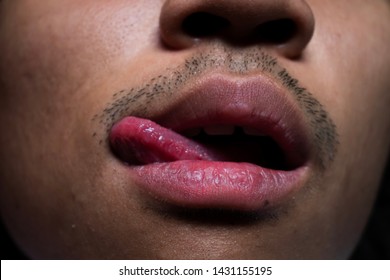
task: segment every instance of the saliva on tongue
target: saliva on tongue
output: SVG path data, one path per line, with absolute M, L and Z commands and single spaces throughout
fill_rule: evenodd
M 131 116 L 123 119 L 112 127 L 109 138 L 110 144 L 115 154 L 128 164 L 135 165 L 142 165 L 163 162 L 169 162 L 183 160 L 218 160 L 218 157 L 209 150 L 190 139 L 184 137 L 178 133 L 161 126 L 150 120 Z

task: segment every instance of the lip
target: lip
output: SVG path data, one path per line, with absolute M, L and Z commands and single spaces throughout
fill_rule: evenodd
M 287 170 L 275 170 L 244 162 L 231 162 L 219 160 L 179 159 L 167 162 L 157 162 L 141 165 L 123 165 L 131 181 L 149 196 L 178 206 L 200 208 L 213 208 L 249 211 L 263 210 L 281 205 L 303 187 L 309 172 L 310 151 L 309 140 L 309 132 L 302 113 L 293 101 L 286 90 L 267 76 L 251 76 L 247 77 L 230 76 L 222 74 L 214 74 L 200 79 L 191 87 L 186 87 L 176 94 L 177 98 L 166 108 L 161 108 L 158 115 L 149 118 L 162 126 L 180 132 L 196 127 L 201 127 L 207 125 L 222 125 L 226 124 L 250 127 L 272 137 L 288 155 L 290 161 L 294 163 L 294 168 Z M 122 122 L 120 120 L 113 128 L 110 134 L 110 143 L 114 143 L 114 128 Z M 124 130 L 123 134 L 133 132 Z

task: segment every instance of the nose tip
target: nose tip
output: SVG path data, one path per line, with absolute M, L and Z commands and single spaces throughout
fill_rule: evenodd
M 286 57 L 295 57 L 300 55 L 312 37 L 314 30 L 314 17 L 310 6 L 303 0 L 212 0 L 190 0 L 186 1 L 180 0 L 167 0 L 163 5 L 160 16 L 160 33 L 162 41 L 168 46 L 175 49 L 189 48 L 200 42 L 212 39 L 222 40 L 228 43 L 237 45 L 258 44 L 273 48 Z

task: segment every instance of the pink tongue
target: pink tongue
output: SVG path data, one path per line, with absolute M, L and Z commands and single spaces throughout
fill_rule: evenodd
M 114 125 L 111 131 L 109 140 L 114 152 L 123 160 L 131 164 L 148 164 L 158 162 L 168 162 L 182 160 L 215 160 L 215 155 L 210 151 L 191 140 L 186 138 L 171 130 L 163 127 L 149 120 L 135 117 L 126 117 L 118 123 Z

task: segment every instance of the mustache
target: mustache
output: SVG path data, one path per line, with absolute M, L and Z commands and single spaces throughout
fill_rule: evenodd
M 153 111 L 162 99 L 169 99 L 182 88 L 192 83 L 199 77 L 213 71 L 218 71 L 235 75 L 246 75 L 250 74 L 261 75 L 266 75 L 271 78 L 291 95 L 308 121 L 311 132 L 312 145 L 318 157 L 320 166 L 325 169 L 335 158 L 337 151 L 337 147 L 339 143 L 337 129 L 335 124 L 323 105 L 305 88 L 283 67 L 279 63 L 277 59 L 259 47 L 255 47 L 239 50 L 216 44 L 201 50 L 186 59 L 182 64 L 172 68 L 165 69 L 162 74 L 153 77 L 147 82 L 128 89 L 123 89 L 114 93 L 102 112 L 95 115 L 91 121 L 97 122 L 104 132 L 100 139 L 100 144 L 106 143 L 109 132 L 114 124 L 126 116 L 134 116 L 146 118 L 153 116 Z M 93 138 L 98 137 L 99 133 L 94 131 Z

